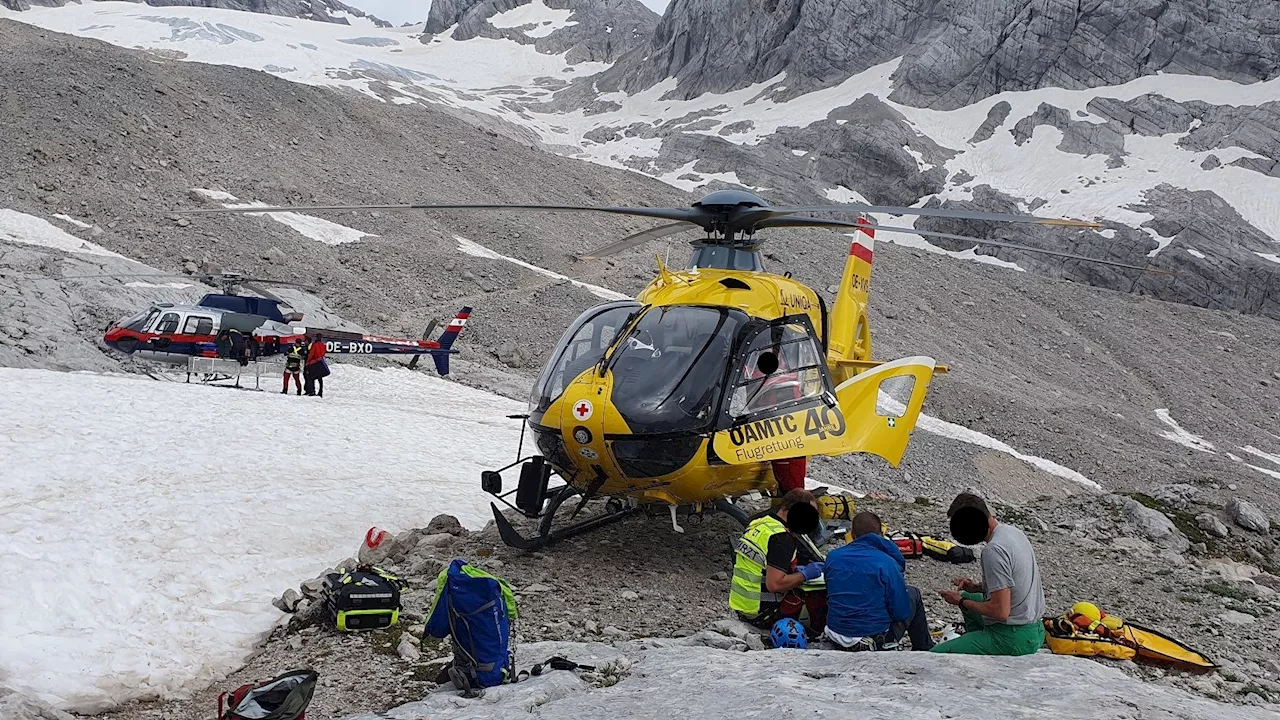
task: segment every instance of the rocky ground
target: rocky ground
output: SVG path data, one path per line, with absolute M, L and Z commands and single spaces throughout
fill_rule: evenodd
M 502 545 L 492 526 L 468 533 L 445 515 L 419 529 L 404 532 L 372 554 L 362 549 L 356 555 L 391 569 L 409 582 L 402 627 L 360 634 L 341 634 L 325 628 L 314 617 L 315 580 L 281 596 L 298 612 L 285 618 L 240 672 L 184 701 L 136 703 L 96 717 L 106 720 L 186 720 L 206 717 L 220 690 L 296 667 L 313 666 L 322 678 L 308 717 L 325 720 L 384 710 L 421 697 L 436 687 L 433 681 L 449 654 L 448 644 L 421 640 L 423 617 L 432 601 L 437 573 L 454 557 L 463 557 L 506 579 L 516 592 L 521 616 L 517 631 L 518 643 L 563 640 L 617 644 L 637 638 L 691 637 L 699 644 L 740 651 L 761 650 L 763 643 L 734 624 L 725 600 L 733 560 L 728 544 L 739 529 L 727 516 L 715 515 L 699 523 L 685 522 L 686 534 L 674 534 L 664 518 L 636 518 L 531 554 Z M 1107 662 L 1153 682 L 1179 686 L 1224 702 L 1250 704 L 1280 703 L 1280 665 L 1273 650 L 1280 635 L 1280 548 L 1264 513 L 1215 506 L 1199 488 L 1172 485 L 1151 496 L 1043 497 L 1020 506 L 996 506 L 1002 518 L 1027 530 L 1042 566 L 1049 613 L 1063 612 L 1079 599 L 1091 599 L 1110 612 L 1171 634 L 1222 665 L 1220 673 L 1195 677 L 1129 663 Z M 945 500 L 921 497 L 912 502 L 864 499 L 858 507 L 875 511 L 892 526 L 943 535 Z M 928 613 L 937 625 L 956 616 L 932 591 L 947 588 L 951 577 L 978 574 L 977 565 L 956 566 L 922 558 L 908 563 L 908 581 L 924 589 Z

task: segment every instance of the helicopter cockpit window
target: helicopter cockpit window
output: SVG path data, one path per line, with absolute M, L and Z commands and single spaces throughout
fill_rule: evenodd
M 565 387 L 584 371 L 599 362 L 622 326 L 639 306 L 639 303 L 627 303 L 604 309 L 595 308 L 582 314 L 566 332 L 554 352 L 554 360 L 547 365 L 530 398 L 530 410 L 544 408 L 564 392 Z
M 143 332 L 155 319 L 159 314 L 158 310 L 152 309 L 137 314 L 127 319 L 119 324 L 123 327 L 138 332 Z
M 719 307 L 670 306 L 651 308 L 635 323 L 609 360 L 613 379 L 612 402 L 633 433 L 668 433 L 701 429 L 714 422 L 725 377 L 725 368 L 730 362 L 735 338 L 748 317 L 742 312 Z
M 183 334 L 190 335 L 208 335 L 212 334 L 213 322 L 212 317 L 191 315 L 187 318 L 183 330 Z
M 170 312 L 164 315 L 154 332 L 161 334 L 176 334 L 179 322 L 179 314 Z
M 762 330 L 751 339 L 731 397 L 729 411 L 733 417 L 742 417 L 821 396 L 825 389 L 825 382 L 821 367 L 823 360 L 816 343 L 804 324 L 793 323 L 782 325 L 773 325 Z

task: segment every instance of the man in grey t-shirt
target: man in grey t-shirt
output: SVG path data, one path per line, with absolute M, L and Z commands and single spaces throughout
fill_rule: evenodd
M 958 578 L 953 582 L 958 590 L 944 590 L 939 593 L 948 603 L 959 606 L 964 617 L 966 632 L 958 638 L 935 646 L 933 652 L 992 655 L 1022 655 L 1036 652 L 1044 643 L 1043 617 L 1045 604 L 1039 569 L 1032 546 L 1024 533 L 1016 527 L 998 522 L 981 498 L 969 493 L 962 493 L 956 498 L 948 512 L 952 534 L 961 544 L 972 545 L 986 541 L 981 557 L 983 580 L 979 583 L 967 578 Z

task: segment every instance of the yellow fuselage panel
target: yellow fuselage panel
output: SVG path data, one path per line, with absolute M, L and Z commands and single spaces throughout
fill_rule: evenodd
M 789 315 L 808 314 L 815 329 L 821 334 L 823 324 L 819 298 L 812 289 L 790 278 L 763 272 L 750 272 L 709 269 L 668 274 L 672 281 L 664 281 L 660 275 L 636 297 L 641 304 L 659 306 L 688 305 L 704 305 L 737 308 L 754 318 L 772 320 Z M 748 286 L 746 289 L 726 286 L 721 280 L 737 281 Z

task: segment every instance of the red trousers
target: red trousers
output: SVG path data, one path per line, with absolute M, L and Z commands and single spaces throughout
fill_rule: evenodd
M 781 495 L 793 489 L 803 488 L 807 467 L 807 458 L 802 457 L 790 459 L 772 461 L 772 469 Z
M 283 392 L 287 393 L 289 386 L 289 382 L 291 375 L 298 392 L 300 395 L 302 391 L 300 375 L 299 371 L 285 371 L 283 377 Z

